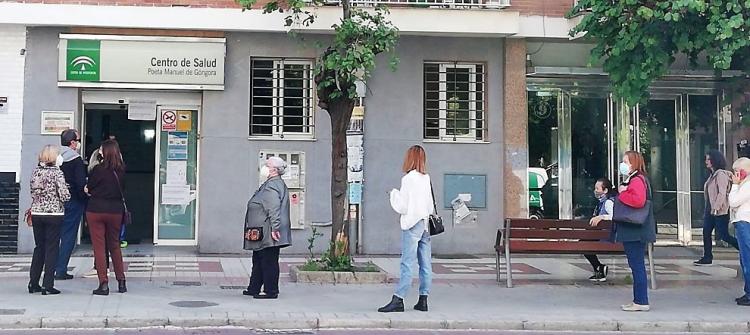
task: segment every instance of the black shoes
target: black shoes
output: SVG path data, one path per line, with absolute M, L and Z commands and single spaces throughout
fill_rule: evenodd
M 55 280 L 69 280 L 74 278 L 74 276 L 67 273 L 63 273 L 55 276 Z
M 38 293 L 43 291 L 43 288 L 37 284 L 36 285 L 32 284 L 29 284 L 28 286 L 28 290 L 29 294 L 31 294 Z
M 56 295 L 61 293 L 62 292 L 58 290 L 53 287 L 49 287 L 51 288 L 42 288 L 42 292 L 41 290 L 42 295 Z
M 125 293 L 127 292 L 126 281 L 124 280 L 120 280 L 122 281 L 118 281 L 118 292 L 121 293 Z
M 278 294 L 257 294 L 253 295 L 254 300 L 255 299 L 268 300 L 274 299 L 278 299 Z M 243 293 L 244 295 L 244 292 Z
M 92 291 L 93 295 L 108 296 L 109 294 L 109 290 L 108 283 L 106 282 L 102 283 L 100 283 L 99 287 L 96 289 Z
M 254 293 L 248 290 L 243 290 L 242 294 L 246 296 L 253 296 L 253 297 L 257 295 L 259 295 L 259 293 Z
M 750 306 L 750 297 L 747 295 L 744 296 L 736 299 L 735 300 L 738 306 Z
M 607 280 L 608 270 L 608 266 L 606 265 L 601 265 L 595 270 L 594 274 L 590 277 L 589 278 L 590 281 L 597 282 L 606 282 Z
M 693 263 L 696 266 L 708 266 L 712 265 L 712 260 L 711 260 L 704 257 L 698 260 Z
M 420 295 L 419 298 L 418 302 L 414 307 L 414 309 L 419 311 L 426 312 L 428 311 L 428 307 L 427 300 L 428 296 L 424 295 Z
M 391 302 L 389 303 L 385 306 L 378 309 L 378 312 L 384 313 L 397 312 L 404 312 L 404 308 L 403 299 L 398 297 L 399 296 L 394 295 L 392 298 Z

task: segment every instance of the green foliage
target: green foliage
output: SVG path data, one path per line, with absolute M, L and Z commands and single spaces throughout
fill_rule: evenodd
M 686 54 L 694 66 L 704 55 L 708 64 L 718 71 L 729 69 L 735 63 L 747 63 L 747 56 L 750 44 L 747 34 L 750 29 L 750 0 L 618 0 L 579 0 L 576 6 L 568 13 L 569 17 L 584 15 L 581 21 L 570 33 L 571 37 L 582 34 L 596 43 L 591 53 L 593 63 L 603 61 L 603 69 L 609 73 L 615 95 L 625 99 L 631 106 L 647 98 L 647 89 L 654 80 L 667 73 L 677 54 Z
M 323 236 L 323 234 L 318 232 L 316 227 L 312 227 L 311 231 L 311 235 L 307 240 L 308 244 L 307 248 L 309 253 L 309 258 L 307 259 L 313 259 L 315 256 L 313 251 L 315 242 L 317 238 Z
M 342 0 L 343 15 L 341 21 L 332 25 L 335 34 L 331 43 L 319 57 L 315 69 L 315 80 L 317 85 L 319 101 L 324 108 L 332 101 L 340 99 L 349 99 L 353 100 L 357 98 L 356 87 L 356 81 L 365 81 L 370 75 L 376 64 L 376 56 L 382 53 L 393 53 L 398 38 L 398 30 L 386 17 L 389 11 L 384 7 L 378 7 L 373 11 L 367 11 L 350 7 L 349 0 Z M 313 0 L 309 2 L 302 0 L 278 0 L 267 3 L 264 7 L 264 13 L 278 12 L 286 13 L 285 26 L 296 27 L 308 26 L 315 22 L 315 15 L 308 9 L 314 6 L 324 5 L 322 0 Z M 245 9 L 251 9 L 257 0 L 236 0 Z M 390 66 L 395 69 L 397 62 L 396 56 L 391 54 Z
M 317 228 L 313 227 L 311 236 L 307 239 L 308 243 L 308 250 L 310 255 L 302 266 L 300 266 L 300 270 L 305 271 L 321 271 L 344 272 L 351 272 L 355 271 L 362 272 L 378 272 L 379 270 L 373 263 L 369 262 L 362 265 L 355 265 L 352 257 L 347 254 L 338 255 L 335 251 L 338 247 L 340 251 L 344 246 L 345 242 L 336 242 L 340 245 L 333 245 L 318 259 L 316 259 L 313 250 L 316 239 L 324 235 L 317 232 Z

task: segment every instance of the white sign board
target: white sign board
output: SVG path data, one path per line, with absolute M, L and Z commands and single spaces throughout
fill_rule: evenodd
M 128 119 L 133 120 L 154 121 L 156 118 L 156 100 L 130 100 L 128 103 Z
M 148 36 L 94 35 L 60 34 L 58 85 L 77 87 L 99 87 L 115 85 L 124 88 L 147 88 L 224 90 L 224 66 L 226 47 L 225 38 L 146 37 Z
M 41 111 L 41 135 L 60 135 L 65 130 L 75 128 L 75 115 L 73 111 Z

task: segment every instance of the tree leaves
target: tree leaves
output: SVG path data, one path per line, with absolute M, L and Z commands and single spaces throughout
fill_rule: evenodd
M 614 94 L 632 105 L 647 99 L 648 88 L 653 81 L 667 73 L 677 54 L 689 55 L 692 64 L 697 63 L 698 54 L 702 54 L 716 70 L 725 70 L 731 66 L 734 58 L 742 55 L 750 45 L 748 34 L 750 30 L 750 0 L 628 0 L 622 1 L 600 0 L 580 0 L 567 16 L 586 15 L 570 33 L 571 37 L 583 32 L 596 43 L 591 52 L 592 61 L 603 60 L 603 69 L 609 73 Z

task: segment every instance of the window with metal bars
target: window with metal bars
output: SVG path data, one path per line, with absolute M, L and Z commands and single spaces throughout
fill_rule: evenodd
M 314 132 L 314 86 L 312 80 L 312 60 L 260 59 L 251 59 L 251 95 L 250 118 L 250 136 L 287 138 L 285 137 L 312 137 Z
M 428 62 L 423 65 L 424 75 L 424 139 L 429 139 L 449 141 L 483 141 L 486 137 L 485 105 L 486 99 L 486 82 L 485 65 L 480 63 L 442 62 Z

